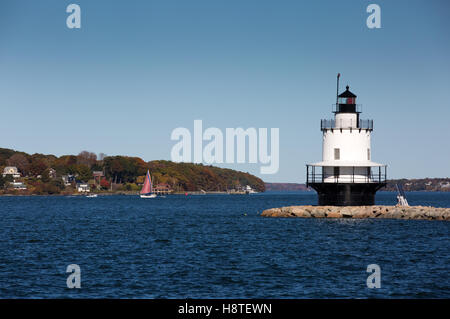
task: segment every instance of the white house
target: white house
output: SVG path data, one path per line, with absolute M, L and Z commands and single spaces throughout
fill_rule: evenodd
M 60 178 L 63 180 L 65 186 L 69 186 L 73 184 L 71 183 L 75 181 L 75 176 L 73 175 L 64 175 Z
M 51 168 L 49 168 L 48 172 L 49 178 L 54 179 L 56 179 L 57 176 L 56 171 L 55 169 Z
M 77 191 L 80 193 L 88 193 L 90 192 L 90 188 L 88 184 L 86 183 L 80 183 L 78 184 L 77 185 Z
M 25 190 L 27 189 L 26 185 L 22 182 L 18 182 L 14 181 L 14 182 L 10 184 L 12 185 L 14 189 L 21 190 Z
M 3 177 L 6 177 L 8 175 L 12 175 L 13 178 L 19 178 L 20 176 L 20 174 L 17 168 L 18 167 L 12 166 L 8 166 L 4 168 L 3 173 Z

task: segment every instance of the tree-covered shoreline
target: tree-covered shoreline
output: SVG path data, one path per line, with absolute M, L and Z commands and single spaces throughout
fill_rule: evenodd
M 225 191 L 249 185 L 254 189 L 260 192 L 265 190 L 264 182 L 259 178 L 248 173 L 206 165 L 189 163 L 176 163 L 164 160 L 156 160 L 147 162 L 138 157 L 124 156 L 110 156 L 84 151 L 76 155 L 65 155 L 58 157 L 54 155 L 37 154 L 30 154 L 10 149 L 0 148 L 0 172 L 3 172 L 5 167 L 17 167 L 20 177 L 15 178 L 11 175 L 0 175 L 0 194 L 33 195 L 72 194 L 77 193 L 77 184 L 82 183 L 88 184 L 93 192 L 106 193 L 128 193 L 137 192 L 144 180 L 146 172 L 150 170 L 155 185 L 164 184 L 175 192 L 204 191 L 208 192 Z M 21 182 L 25 189 L 18 189 L 13 186 Z

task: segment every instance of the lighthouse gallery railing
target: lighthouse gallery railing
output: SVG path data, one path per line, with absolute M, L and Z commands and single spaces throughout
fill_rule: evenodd
M 358 122 L 350 120 L 342 120 L 342 119 L 337 121 L 333 119 L 322 119 L 321 122 L 321 130 L 334 129 L 356 129 L 373 130 L 373 120 L 366 120 L 360 119 Z
M 386 183 L 387 179 L 387 166 L 385 165 L 371 168 L 370 173 L 363 177 L 360 173 L 355 172 L 356 167 L 352 167 L 352 173 L 333 175 L 323 173 L 323 167 L 311 165 L 307 165 L 307 185 L 313 183 L 379 183 Z
M 332 112 L 334 113 L 338 113 L 340 109 L 340 104 L 332 104 Z M 362 104 L 355 104 L 355 111 L 358 113 L 362 113 Z

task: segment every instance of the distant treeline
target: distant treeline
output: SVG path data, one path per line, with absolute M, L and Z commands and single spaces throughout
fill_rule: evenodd
M 402 185 L 405 191 L 439 191 L 450 192 L 450 178 L 424 178 L 422 179 L 405 179 L 387 180 L 387 187 L 380 189 L 386 191 L 397 191 L 396 184 Z M 299 191 L 312 190 L 311 188 L 307 188 L 305 184 L 295 183 L 265 183 L 266 191 Z
M 420 179 L 405 179 L 387 180 L 387 186 L 381 190 L 392 191 L 396 191 L 396 184 L 402 184 L 404 191 L 442 191 L 446 192 L 450 191 L 450 178 L 424 178 Z
M 308 189 L 305 184 L 293 183 L 265 183 L 266 191 L 307 191 Z
M 143 182 L 147 169 L 151 172 L 154 184 L 164 183 L 169 185 L 176 191 L 224 191 L 242 186 L 250 185 L 254 189 L 261 192 L 265 190 L 264 182 L 259 178 L 250 174 L 233 170 L 199 164 L 185 163 L 175 163 L 170 161 L 160 160 L 146 162 L 139 157 L 119 156 L 107 156 L 101 153 L 99 155 L 85 150 L 77 155 L 66 155 L 58 157 L 54 155 L 30 154 L 9 149 L 0 148 L 0 189 L 5 189 L 10 182 L 11 176 L 5 178 L 1 174 L 6 166 L 12 166 L 17 167 L 21 175 L 21 179 L 28 186 L 28 192 L 35 193 L 60 193 L 66 188 L 60 177 L 67 175 L 75 176 L 76 182 L 83 182 L 87 183 L 93 180 L 93 171 L 104 172 L 99 186 L 105 190 L 109 189 L 111 184 L 127 185 L 125 190 L 136 190 L 136 185 Z

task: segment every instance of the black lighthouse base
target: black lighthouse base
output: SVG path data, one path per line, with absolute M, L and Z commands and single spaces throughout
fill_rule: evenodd
M 318 205 L 325 206 L 366 206 L 375 204 L 375 193 L 382 187 L 386 186 L 386 182 L 376 183 L 324 183 L 308 183 L 308 186 L 310 186 L 317 191 L 319 200 L 318 201 Z

